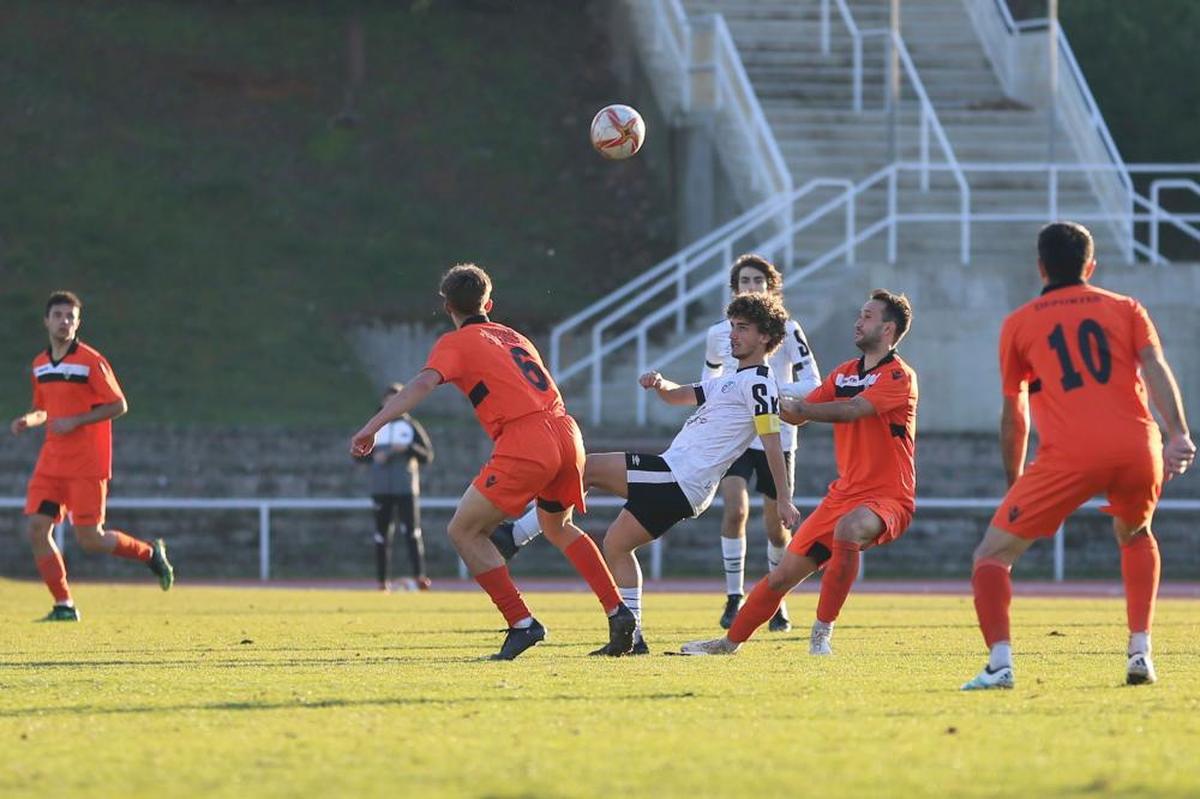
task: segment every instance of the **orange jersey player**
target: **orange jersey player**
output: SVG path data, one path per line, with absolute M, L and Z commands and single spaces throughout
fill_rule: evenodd
M 84 551 L 106 553 L 143 562 L 159 577 L 163 591 L 171 587 L 174 577 L 162 538 L 151 544 L 116 530 L 104 530 L 107 490 L 112 471 L 112 420 L 126 413 L 127 402 L 111 366 L 98 351 L 78 340 L 82 303 L 72 292 L 58 291 L 49 297 L 44 318 L 51 346 L 31 363 L 32 410 L 12 421 L 10 428 L 14 435 L 45 424 L 47 434 L 27 490 L 25 513 L 29 518 L 28 531 L 38 570 L 56 602 L 46 621 L 78 621 L 80 617 L 67 582 L 64 562 L 52 536 L 54 525 L 64 519 L 68 511 L 77 538 Z
M 581 434 L 575 420 L 567 414 L 560 393 L 534 345 L 519 332 L 490 320 L 492 283 L 485 270 L 469 264 L 454 266 L 443 277 L 440 290 L 445 310 L 457 328 L 438 339 L 424 368 L 355 435 L 351 453 L 360 457 L 370 453 L 378 429 L 411 410 L 439 384 L 451 382 L 467 396 L 481 425 L 495 443 L 492 455 L 463 495 L 447 530 L 452 542 L 474 577 L 507 620 L 510 630 L 494 659 L 511 660 L 546 637 L 546 630 L 531 614 L 488 534 L 507 516 L 519 516 L 531 499 L 536 499 L 540 521 L 548 539 L 560 549 L 590 586 L 609 618 L 610 638 L 631 649 L 636 618 L 622 602 L 612 577 L 593 541 L 572 523 L 572 508 L 584 506 L 582 477 L 585 455 Z
M 915 446 L 918 393 L 916 374 L 894 351 L 911 324 L 912 309 L 906 296 L 877 288 L 862 307 L 855 328 L 855 345 L 863 352 L 860 358 L 843 363 L 803 400 L 782 399 L 780 419 L 797 425 L 813 421 L 833 423 L 838 476 L 815 511 L 797 528 L 779 565 L 754 587 L 724 638 L 687 643 L 680 651 L 688 655 L 724 655 L 733 653 L 774 615 L 790 589 L 824 566 L 816 615 L 810 638 L 810 655 L 829 655 L 833 626 L 859 572 L 860 552 L 867 547 L 889 543 L 903 534 L 912 519 L 915 501 Z
M 1195 457 L 1178 389 L 1148 312 L 1135 300 L 1088 284 L 1095 268 L 1093 239 L 1085 227 L 1062 221 L 1042 228 L 1037 239 L 1038 265 L 1045 287 L 1041 294 L 1006 317 L 1000 337 L 1000 368 L 1004 401 L 1001 428 L 1002 453 L 1010 487 L 975 553 L 972 581 L 978 618 L 989 652 L 989 664 L 963 690 L 1014 687 L 1009 620 L 1012 565 L 1036 539 L 1053 536 L 1066 517 L 1094 495 L 1105 494 L 1120 549 L 1130 635 L 1125 679 L 1131 684 L 1155 682 L 1156 676 L 1150 656 L 1150 630 L 1161 562 L 1150 525 L 1166 473 L 1181 474 Z M 1030 408 L 1041 439 L 1035 461 L 1025 468 Z M 1148 406 L 1148 393 L 1165 422 L 1169 438 L 1165 451 L 1161 434 Z

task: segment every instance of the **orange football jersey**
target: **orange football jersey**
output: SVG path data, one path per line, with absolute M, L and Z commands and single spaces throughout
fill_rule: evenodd
M 95 349 L 76 339 L 61 360 L 54 361 L 49 350 L 42 352 L 33 360 L 31 375 L 34 408 L 47 412 L 47 422 L 45 438 L 34 473 L 53 477 L 110 479 L 112 464 L 112 420 L 106 420 L 78 427 L 67 434 L 58 434 L 49 429 L 49 423 L 55 419 L 87 413 L 97 406 L 116 402 L 124 396 L 113 370 L 104 357 Z
M 509 327 L 493 322 L 483 315 L 468 318 L 460 328 L 439 338 L 430 354 L 425 367 L 439 373 L 442 382 L 451 382 L 468 397 L 482 426 L 493 440 L 497 439 L 507 422 L 540 411 L 565 414 L 565 407 L 560 393 L 533 344 L 524 336 Z
M 872 403 L 876 413 L 852 421 L 833 425 L 838 478 L 829 486 L 829 495 L 848 498 L 882 497 L 898 500 L 911 509 L 915 501 L 916 480 L 915 460 L 916 413 L 918 398 L 917 378 L 914 371 L 893 351 L 870 370 L 863 370 L 864 358 L 847 361 L 828 374 L 822 384 L 807 396 L 807 402 L 828 402 L 862 396 Z
M 1066 455 L 1087 466 L 1121 461 L 1128 450 L 1161 444 L 1161 437 L 1148 405 L 1147 392 L 1140 374 L 1139 351 L 1160 341 L 1147 311 L 1136 300 L 1083 283 L 1049 287 L 1040 296 L 1010 313 L 1002 326 L 999 349 L 1002 390 L 1009 397 L 1028 389 L 1033 420 L 1040 438 L 1038 458 Z

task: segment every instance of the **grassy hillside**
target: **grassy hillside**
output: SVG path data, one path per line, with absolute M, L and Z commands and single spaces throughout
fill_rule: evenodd
M 40 305 L 50 289 L 72 287 L 85 301 L 83 336 L 110 356 L 131 397 L 132 421 L 338 423 L 356 419 L 372 390 L 341 335 L 347 324 L 370 318 L 410 320 L 436 317 L 435 278 L 452 262 L 475 259 L 497 277 L 499 316 L 525 326 L 543 326 L 669 251 L 669 206 L 649 180 L 645 161 L 605 164 L 588 147 L 585 130 L 596 107 L 620 96 L 608 66 L 601 2 L 188 2 L 46 3 L 30 1 L 0 5 L 0 343 L 0 394 L 6 414 L 21 411 L 28 401 L 24 375 L 29 358 L 45 344 Z M 356 14 L 363 32 L 362 81 L 352 88 L 349 29 Z

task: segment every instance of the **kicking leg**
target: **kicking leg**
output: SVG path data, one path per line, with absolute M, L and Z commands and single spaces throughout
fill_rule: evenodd
M 109 554 L 115 557 L 143 562 L 159 579 L 161 588 L 165 591 L 170 589 L 174 581 L 174 573 L 173 568 L 167 558 L 165 542 L 160 538 L 153 543 L 138 539 L 120 530 L 105 530 L 101 522 L 85 524 L 74 525 L 75 535 L 82 549 L 87 552 Z

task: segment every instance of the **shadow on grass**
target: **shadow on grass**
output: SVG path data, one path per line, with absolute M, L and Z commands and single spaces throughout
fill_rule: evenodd
M 478 696 L 449 699 L 418 697 L 391 697 L 375 699 L 338 699 L 278 701 L 238 701 L 166 705 L 151 705 L 99 708 L 87 705 L 76 705 L 48 708 L 22 708 L 0 711 L 0 718 L 43 717 L 49 715 L 122 715 L 155 714 L 192 711 L 245 711 L 316 710 L 338 708 L 435 706 L 451 707 L 481 703 L 591 702 L 666 701 L 696 698 L 697 693 L 690 691 L 667 693 L 663 692 L 598 696 L 584 696 L 573 694 L 561 694 L 542 696 L 516 695 L 508 696 L 502 695 Z

